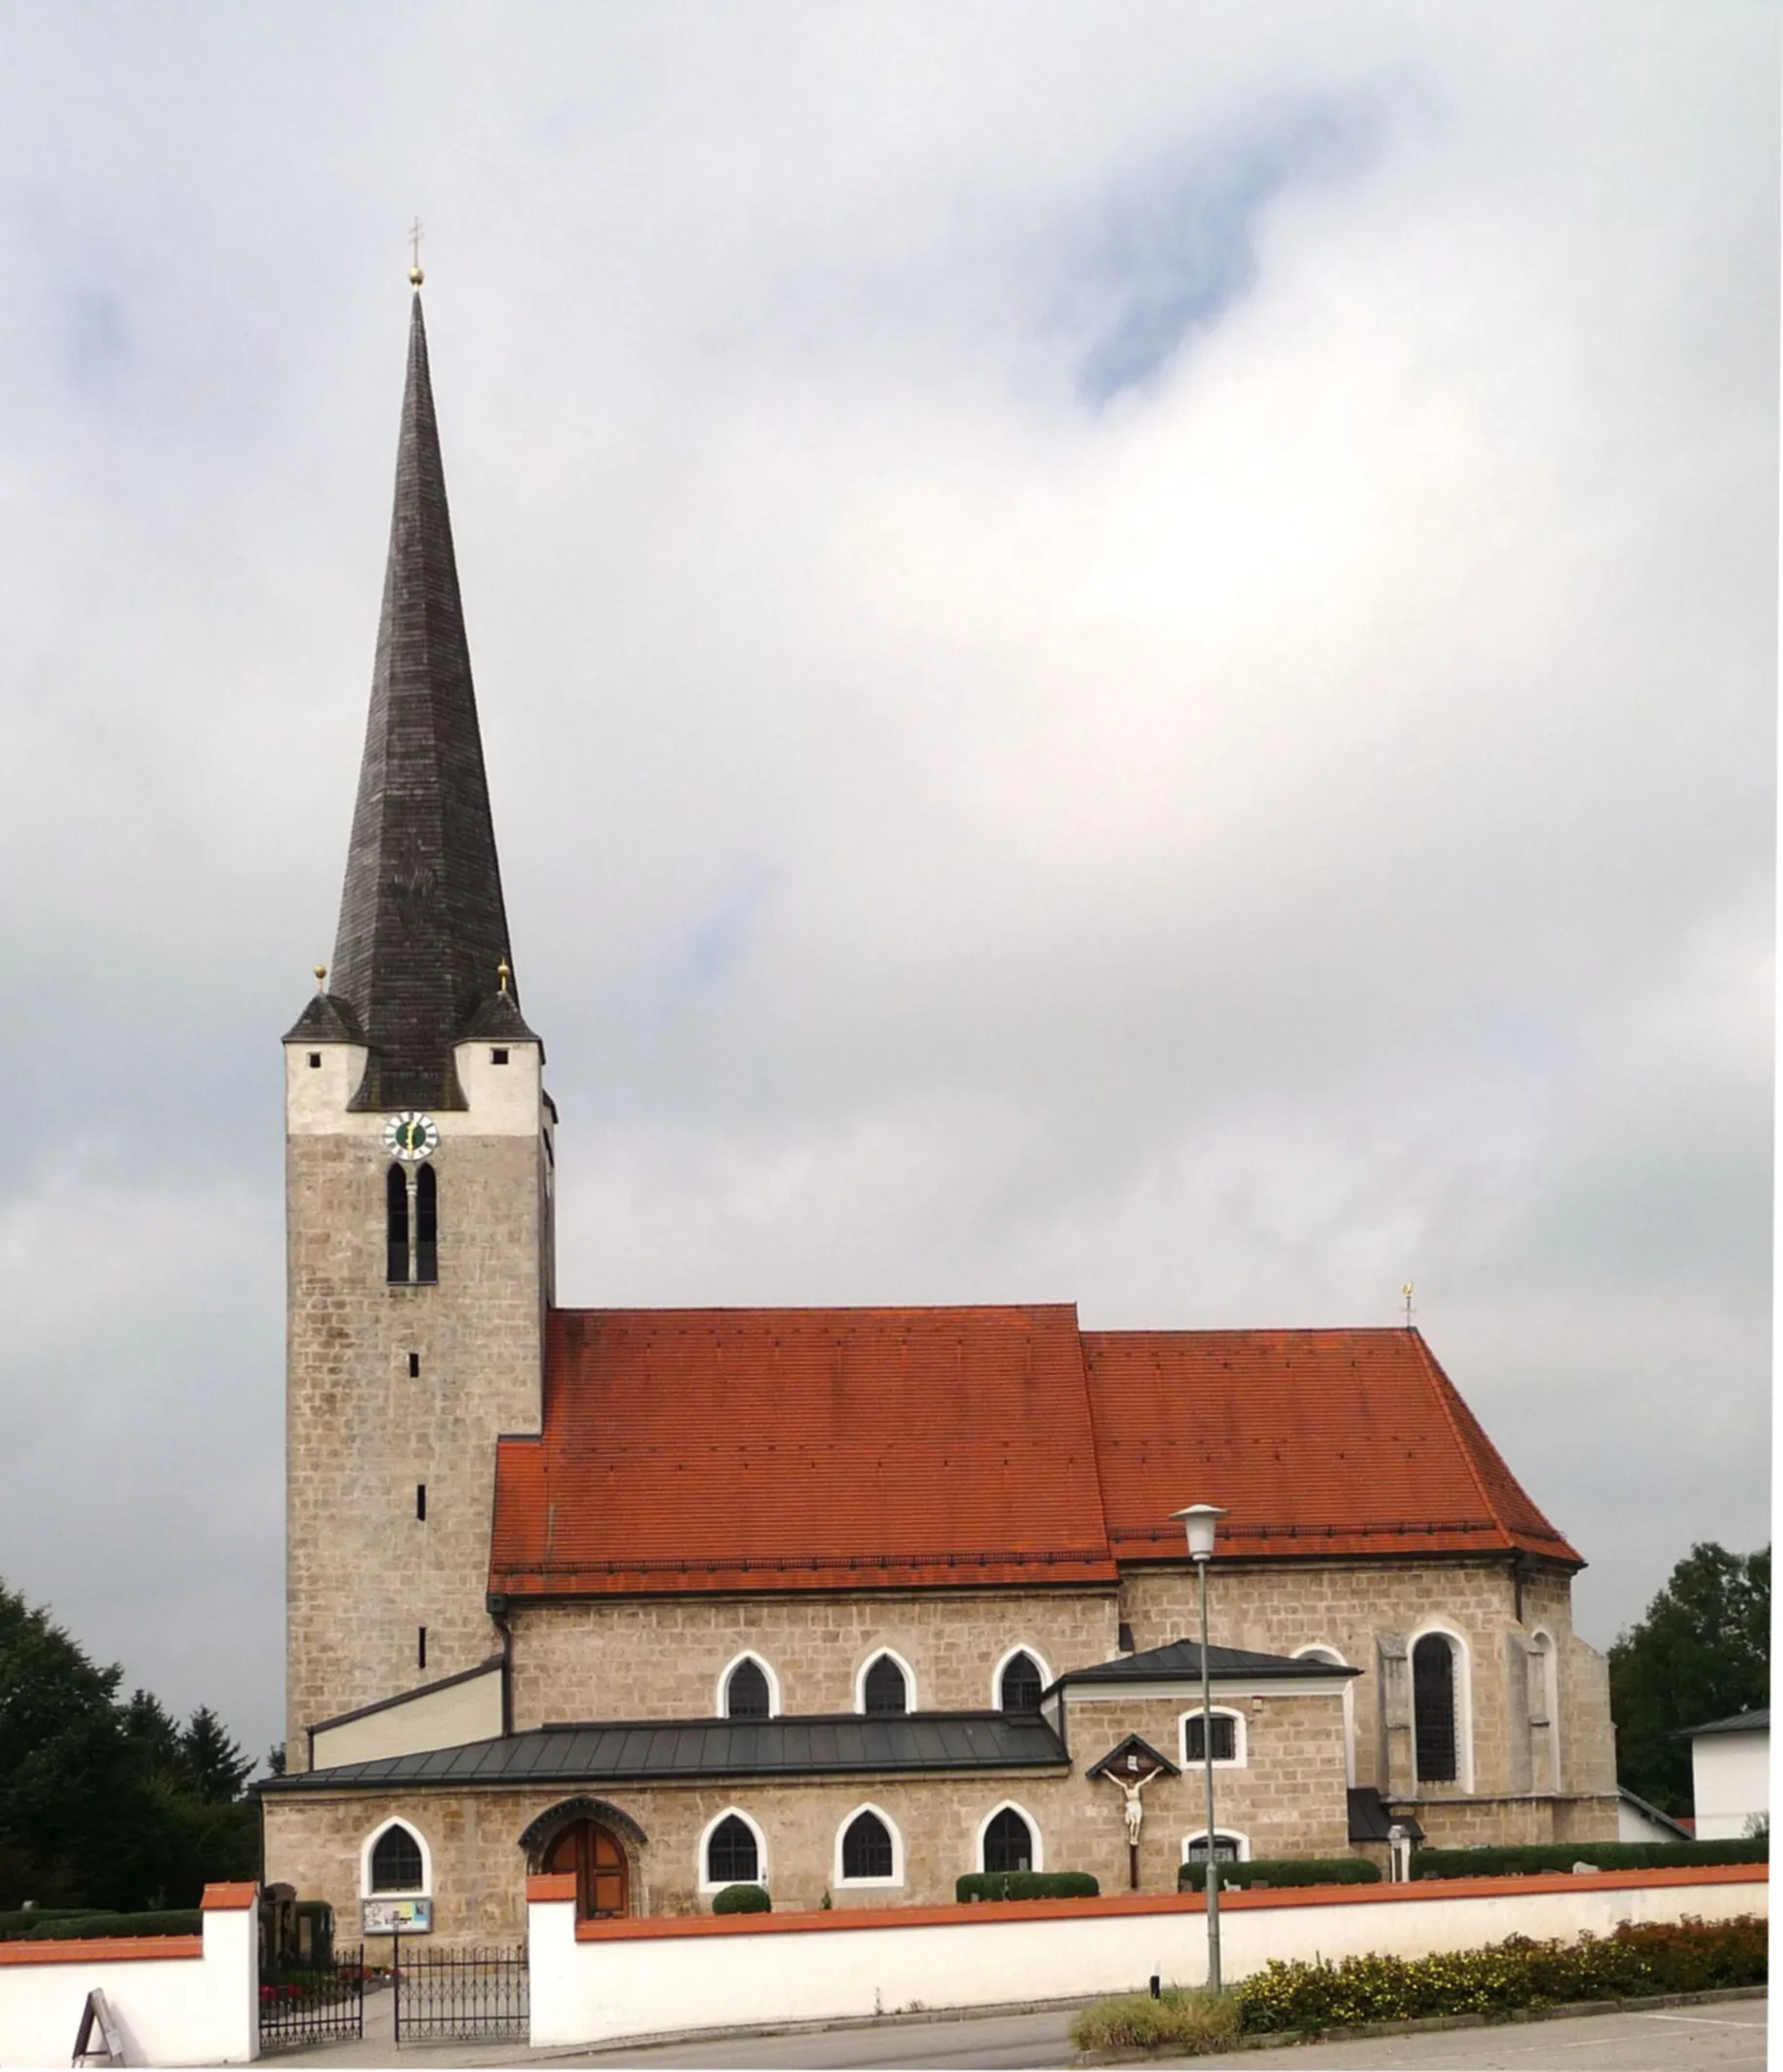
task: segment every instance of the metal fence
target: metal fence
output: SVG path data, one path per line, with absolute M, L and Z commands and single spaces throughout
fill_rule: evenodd
M 410 1941 L 403 1946 L 394 1980 L 394 2037 L 397 2044 L 461 2039 L 495 2039 L 527 2040 L 529 2024 L 529 1974 L 526 1949 L 416 1950 Z
M 289 1961 L 266 1960 L 261 1964 L 259 1991 L 259 2040 L 262 2052 L 301 2047 L 322 2042 L 362 2039 L 365 1973 L 361 1950 L 354 1948 Z

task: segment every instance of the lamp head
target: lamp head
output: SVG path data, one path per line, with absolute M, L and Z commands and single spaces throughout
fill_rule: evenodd
M 1223 1507 L 1198 1503 L 1171 1515 L 1184 1523 L 1189 1556 L 1198 1562 L 1206 1562 L 1213 1553 L 1218 1521 L 1228 1513 Z

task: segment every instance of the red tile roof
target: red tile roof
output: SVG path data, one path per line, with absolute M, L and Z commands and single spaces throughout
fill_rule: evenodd
M 1182 1535 L 1169 1514 L 1192 1500 L 1223 1503 L 1222 1551 L 1245 1555 L 1446 1553 L 1526 1550 L 1576 1565 L 1580 1558 L 1540 1515 L 1414 1330 L 1080 1333 L 1071 1305 L 1004 1308 L 554 1311 L 549 1321 L 544 1435 L 500 1442 L 489 1589 L 520 1596 L 1113 1582 L 1119 1565 L 1182 1558 Z
M 1074 1308 L 1067 1305 L 1024 1308 L 555 1311 L 550 1320 L 543 1438 L 504 1440 L 499 1448 L 490 1590 L 515 1594 L 1112 1582 Z

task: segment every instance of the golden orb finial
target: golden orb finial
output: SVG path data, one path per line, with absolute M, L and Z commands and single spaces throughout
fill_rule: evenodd
M 512 975 L 510 966 L 504 957 L 497 966 L 497 971 L 500 993 L 504 996 L 508 995 L 510 979 Z
M 421 219 L 417 216 L 412 223 L 410 232 L 411 250 L 411 263 L 408 273 L 408 279 L 412 288 L 418 291 L 423 284 L 424 276 L 419 259 L 419 248 L 423 233 Z
M 319 994 L 326 990 L 326 980 L 328 967 L 324 964 L 319 963 L 313 967 Z

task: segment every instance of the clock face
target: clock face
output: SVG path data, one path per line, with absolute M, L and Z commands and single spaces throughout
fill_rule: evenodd
M 418 1161 L 431 1155 L 439 1145 L 438 1127 L 426 1114 L 409 1111 L 397 1115 L 387 1122 L 384 1133 L 385 1148 L 395 1156 L 406 1161 Z

